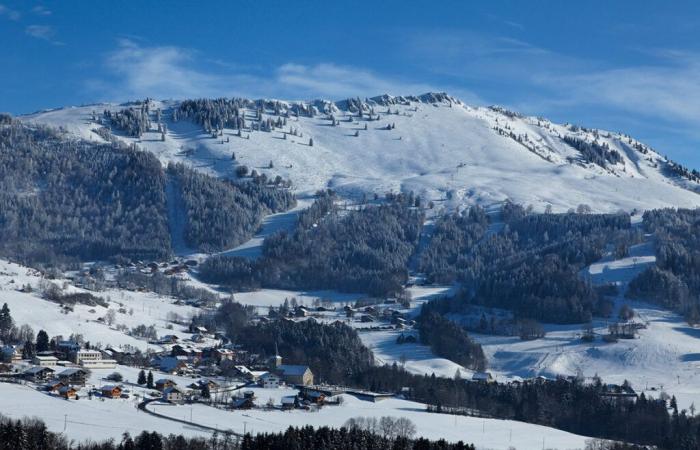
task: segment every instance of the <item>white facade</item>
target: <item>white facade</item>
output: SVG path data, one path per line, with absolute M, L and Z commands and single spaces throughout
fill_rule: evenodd
M 53 367 L 57 366 L 58 358 L 51 356 L 34 356 L 32 363 L 37 366 L 44 367 Z
M 90 369 L 109 369 L 116 368 L 117 361 L 112 359 L 100 359 L 98 360 L 83 360 L 81 364 L 82 367 Z
M 266 373 L 260 378 L 262 383 L 262 387 L 268 389 L 276 389 L 280 387 L 281 381 L 280 377 L 273 373 Z

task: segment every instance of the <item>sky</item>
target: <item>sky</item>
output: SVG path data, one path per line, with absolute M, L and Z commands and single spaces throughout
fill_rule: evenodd
M 297 100 L 318 98 L 341 99 L 351 96 L 369 97 L 385 93 L 396 95 L 445 91 L 472 105 L 496 104 L 530 115 L 630 134 L 687 166 L 700 168 L 700 21 L 700 2 L 694 1 L 474 1 L 264 1 L 96 1 L 65 0 L 40 2 L 0 0 L 0 110 L 20 115 L 43 109 L 107 101 L 118 102 L 148 97 L 160 99 L 224 96 L 264 97 Z

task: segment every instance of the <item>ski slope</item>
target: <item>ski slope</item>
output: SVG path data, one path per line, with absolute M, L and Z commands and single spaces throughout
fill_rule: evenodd
M 435 202 L 437 209 L 452 209 L 474 204 L 492 205 L 507 199 L 543 210 L 549 204 L 558 212 L 586 203 L 596 211 L 606 212 L 674 206 L 694 207 L 700 204 L 697 183 L 668 174 L 667 163 L 662 156 L 632 138 L 616 133 L 555 124 L 541 118 L 525 117 L 497 108 L 471 107 L 447 95 L 425 95 L 410 101 L 404 98 L 382 97 L 367 101 L 364 107 L 373 109 L 378 120 L 361 119 L 342 102 L 311 102 L 318 112 L 314 117 L 288 117 L 286 126 L 268 132 L 244 130 L 240 138 L 232 129 L 224 129 L 222 138 L 213 138 L 194 123 L 184 120 L 173 122 L 171 111 L 179 105 L 177 101 L 151 102 L 151 110 L 162 109 L 168 130 L 164 142 L 155 128 L 138 139 L 114 134 L 121 139 L 154 153 L 164 164 L 179 161 L 216 176 L 233 177 L 236 166 L 243 165 L 272 177 L 279 175 L 293 182 L 293 187 L 300 196 L 312 194 L 319 189 L 332 188 L 347 198 L 357 198 L 364 194 L 413 191 L 424 199 Z M 120 110 L 127 106 L 99 104 L 41 112 L 21 117 L 24 121 L 62 127 L 72 136 L 93 140 L 102 140 L 93 130 L 102 126 L 99 122 L 103 109 Z M 622 162 L 605 167 L 583 161 L 581 153 L 561 140 L 565 136 L 606 145 L 622 154 Z M 261 117 L 278 119 L 270 109 Z M 256 112 L 250 109 L 246 116 L 249 122 Z M 329 119 L 331 113 L 337 121 L 335 126 Z M 283 108 L 290 107 L 290 103 L 282 102 Z

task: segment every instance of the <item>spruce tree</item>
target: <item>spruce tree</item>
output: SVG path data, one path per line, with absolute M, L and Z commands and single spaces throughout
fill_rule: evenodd
M 138 375 L 137 383 L 140 385 L 143 385 L 147 383 L 146 375 L 144 370 L 141 370 Z
M 37 335 L 37 339 L 36 350 L 37 352 L 41 352 L 49 350 L 49 337 L 45 330 L 40 330 Z
M 149 370 L 147 378 L 147 386 L 150 390 L 151 389 L 154 387 L 154 383 L 152 371 Z

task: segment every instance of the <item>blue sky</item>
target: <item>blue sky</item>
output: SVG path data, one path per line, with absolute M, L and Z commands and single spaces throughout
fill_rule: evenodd
M 429 90 L 446 91 L 473 105 L 500 104 L 527 114 L 544 116 L 553 120 L 626 132 L 654 146 L 657 150 L 692 167 L 700 167 L 700 129 L 700 2 L 616 1 L 431 1 L 264 1 L 246 2 L 140 1 L 129 2 L 47 1 L 43 3 L 0 1 L 0 110 L 19 114 L 47 108 L 104 101 L 119 101 L 146 97 L 243 96 L 299 99 L 422 93 Z

